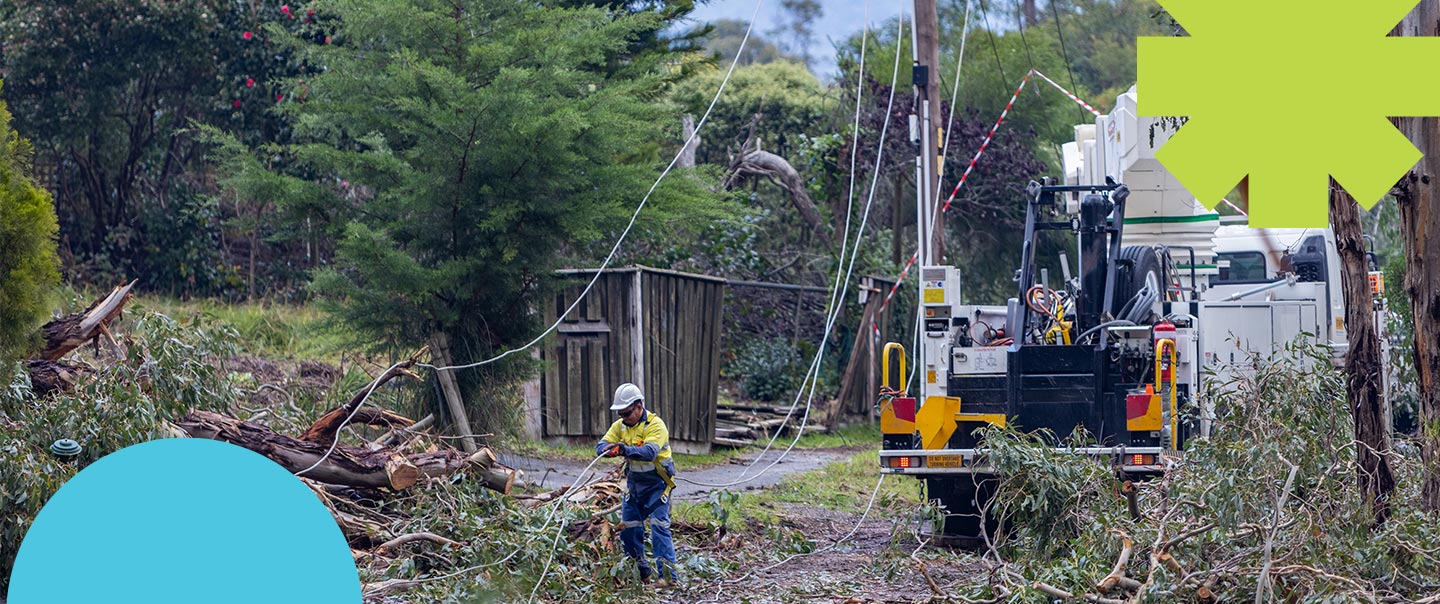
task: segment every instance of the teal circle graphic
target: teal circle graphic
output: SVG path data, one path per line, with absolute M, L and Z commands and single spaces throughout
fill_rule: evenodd
M 9 604 L 36 604 L 57 602 L 265 604 L 357 604 L 362 602 L 360 581 L 349 547 L 329 511 L 308 487 L 276 463 L 247 449 L 213 440 L 178 438 L 141 443 L 103 457 L 73 477 L 44 505 L 17 552 L 9 593 Z

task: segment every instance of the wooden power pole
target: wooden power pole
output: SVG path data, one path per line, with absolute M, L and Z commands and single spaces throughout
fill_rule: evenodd
M 916 104 L 918 133 L 913 136 L 917 145 L 917 166 L 920 176 L 917 183 L 918 206 L 924 210 L 919 213 L 921 227 L 917 236 L 917 243 L 929 236 L 929 253 L 921 256 L 925 264 L 942 264 L 944 255 L 943 222 L 939 215 L 941 199 L 939 190 L 940 98 L 938 94 L 939 35 L 936 0 L 915 0 L 915 59 L 912 75 L 917 100 Z

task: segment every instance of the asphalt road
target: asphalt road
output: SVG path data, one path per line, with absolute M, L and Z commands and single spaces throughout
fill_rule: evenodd
M 787 454 L 781 446 L 764 453 L 757 462 L 754 455 L 737 456 L 726 463 L 696 470 L 686 469 L 682 461 L 677 464 L 677 487 L 673 495 L 676 500 L 703 500 L 711 492 L 722 488 L 734 491 L 762 489 L 775 484 L 787 476 L 816 469 L 848 459 L 862 449 L 852 448 L 792 450 Z M 524 480 L 544 488 L 554 488 L 567 483 L 573 484 L 587 464 L 566 460 L 549 460 L 513 455 L 500 455 L 500 462 L 525 472 Z M 596 464 L 594 473 L 605 474 L 619 464 L 619 460 L 603 460 Z

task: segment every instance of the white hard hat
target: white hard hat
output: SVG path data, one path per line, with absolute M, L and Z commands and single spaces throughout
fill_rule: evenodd
M 610 411 L 617 411 L 623 410 L 643 399 L 643 395 L 639 387 L 632 383 L 624 383 L 616 389 Z

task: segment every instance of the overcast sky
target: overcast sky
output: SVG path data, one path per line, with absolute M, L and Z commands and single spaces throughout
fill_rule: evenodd
M 835 72 L 834 45 L 862 30 L 867 0 L 819 0 L 823 12 L 815 27 L 816 37 L 811 43 L 812 69 L 826 78 Z M 692 16 L 696 21 L 705 22 L 723 19 L 748 21 L 755 12 L 757 0 L 711 0 L 697 7 Z M 754 32 L 773 42 L 776 38 L 768 33 L 779 24 L 781 8 L 779 0 L 764 0 Z M 869 0 L 869 10 L 872 27 L 878 26 L 900 12 L 901 3 L 891 0 Z M 912 10 L 912 0 L 903 0 L 907 16 Z

